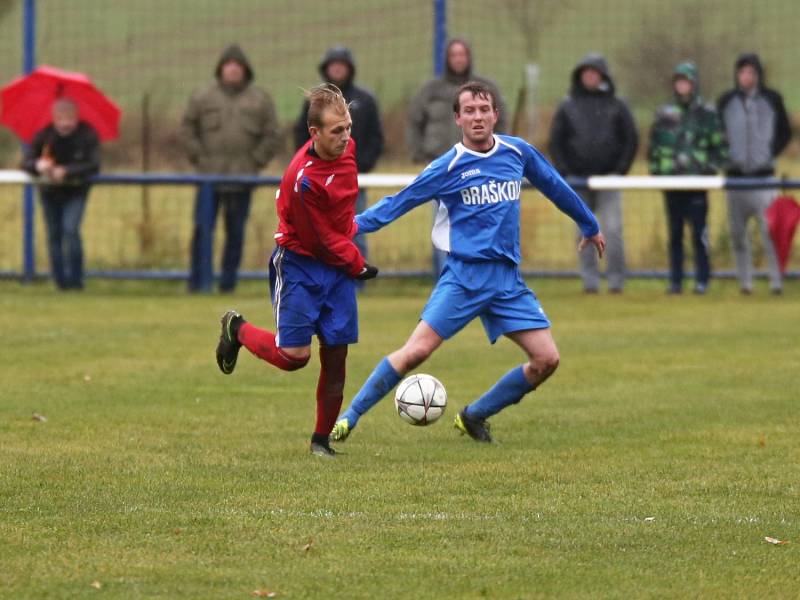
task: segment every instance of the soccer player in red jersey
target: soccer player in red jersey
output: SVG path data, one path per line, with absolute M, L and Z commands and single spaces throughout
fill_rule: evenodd
M 275 333 L 253 326 L 234 310 L 227 311 L 221 318 L 222 330 L 216 352 L 218 367 L 226 374 L 233 373 L 240 348 L 244 346 L 257 357 L 283 370 L 293 371 L 303 367 L 309 362 L 313 334 L 319 338 L 320 372 L 316 394 L 317 406 L 316 426 L 311 440 L 311 452 L 318 456 L 335 457 L 328 440 L 342 403 L 348 345 L 357 342 L 358 329 L 355 280 L 371 279 L 377 275 L 378 269 L 367 264 L 352 239 L 357 229 L 354 222 L 355 203 L 358 191 L 355 144 L 351 137 L 351 116 L 341 91 L 334 84 L 325 84 L 310 90 L 308 121 L 310 139 L 295 155 L 284 173 L 277 195 L 278 230 L 275 236 L 277 246 L 270 259 L 270 286 L 276 329 Z

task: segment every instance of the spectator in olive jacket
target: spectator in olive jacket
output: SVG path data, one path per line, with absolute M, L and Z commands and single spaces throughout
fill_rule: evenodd
M 255 74 L 246 56 L 236 44 L 224 50 L 215 69 L 216 81 L 211 85 L 194 93 L 191 97 L 182 121 L 182 139 L 190 161 L 200 173 L 232 175 L 253 175 L 266 166 L 277 150 L 279 139 L 276 114 L 272 98 L 263 90 L 251 84 Z M 222 260 L 222 271 L 219 283 L 220 291 L 229 292 L 235 288 L 243 249 L 245 225 L 250 210 L 251 188 L 239 185 L 219 185 L 214 189 L 214 216 L 222 206 L 225 221 L 226 239 Z M 196 204 L 194 234 L 192 244 L 192 261 L 189 285 L 190 291 L 202 291 L 199 239 L 200 233 Z

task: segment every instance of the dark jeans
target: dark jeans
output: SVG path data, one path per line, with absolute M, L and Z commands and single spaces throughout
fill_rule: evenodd
M 212 232 L 220 207 L 222 207 L 225 227 L 225 244 L 223 252 L 219 285 L 220 291 L 231 291 L 236 287 L 239 267 L 241 262 L 245 233 L 245 226 L 249 214 L 251 202 L 251 189 L 234 191 L 214 190 L 214 216 L 212 226 Z M 201 291 L 202 284 L 200 280 L 200 226 L 198 210 L 199 198 L 195 202 L 195 223 L 192 244 L 192 258 L 189 285 L 190 291 Z
M 684 222 L 688 221 L 692 230 L 692 242 L 694 251 L 695 271 L 695 283 L 701 285 L 707 285 L 710 277 L 709 243 L 707 225 L 707 216 L 708 210 L 707 195 L 706 191 L 670 191 L 665 193 L 669 232 L 670 276 L 671 286 L 675 289 L 680 289 L 682 285 L 684 256 L 683 239 Z
M 56 285 L 61 289 L 81 289 L 83 285 L 83 254 L 80 233 L 80 226 L 84 212 L 88 191 L 84 189 L 78 189 L 72 194 L 60 189 L 57 193 L 42 191 L 40 195 L 47 230 L 48 244 L 51 272 Z

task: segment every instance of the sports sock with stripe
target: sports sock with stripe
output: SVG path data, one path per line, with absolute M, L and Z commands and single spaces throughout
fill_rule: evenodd
M 237 336 L 239 342 L 247 348 L 254 355 L 285 371 L 293 371 L 304 367 L 309 361 L 308 356 L 303 360 L 293 358 L 284 353 L 275 343 L 275 334 L 271 332 L 261 329 L 248 322 L 242 324 L 239 328 Z
M 466 415 L 472 419 L 484 420 L 497 413 L 507 406 L 520 402 L 524 395 L 531 392 L 534 388 L 524 375 L 524 368 L 520 366 L 510 371 L 498 380 L 496 384 L 477 400 L 466 407 Z
M 395 387 L 402 377 L 392 366 L 386 356 L 375 368 L 356 395 L 348 408 L 339 419 L 346 418 L 350 429 L 354 428 L 361 416 L 365 413 Z

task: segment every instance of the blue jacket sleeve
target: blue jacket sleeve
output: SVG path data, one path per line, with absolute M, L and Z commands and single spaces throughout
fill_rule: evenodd
M 358 227 L 358 233 L 371 233 L 378 230 L 404 215 L 412 209 L 436 197 L 440 189 L 444 170 L 437 167 L 438 160 L 428 166 L 425 170 L 406 187 L 394 195 L 384 197 L 375 204 L 354 218 Z
M 538 150 L 529 144 L 525 143 L 523 149 L 523 155 L 525 160 L 524 173 L 527 179 L 562 211 L 574 220 L 585 237 L 591 237 L 600 232 L 599 225 L 594 215 L 582 200 Z

